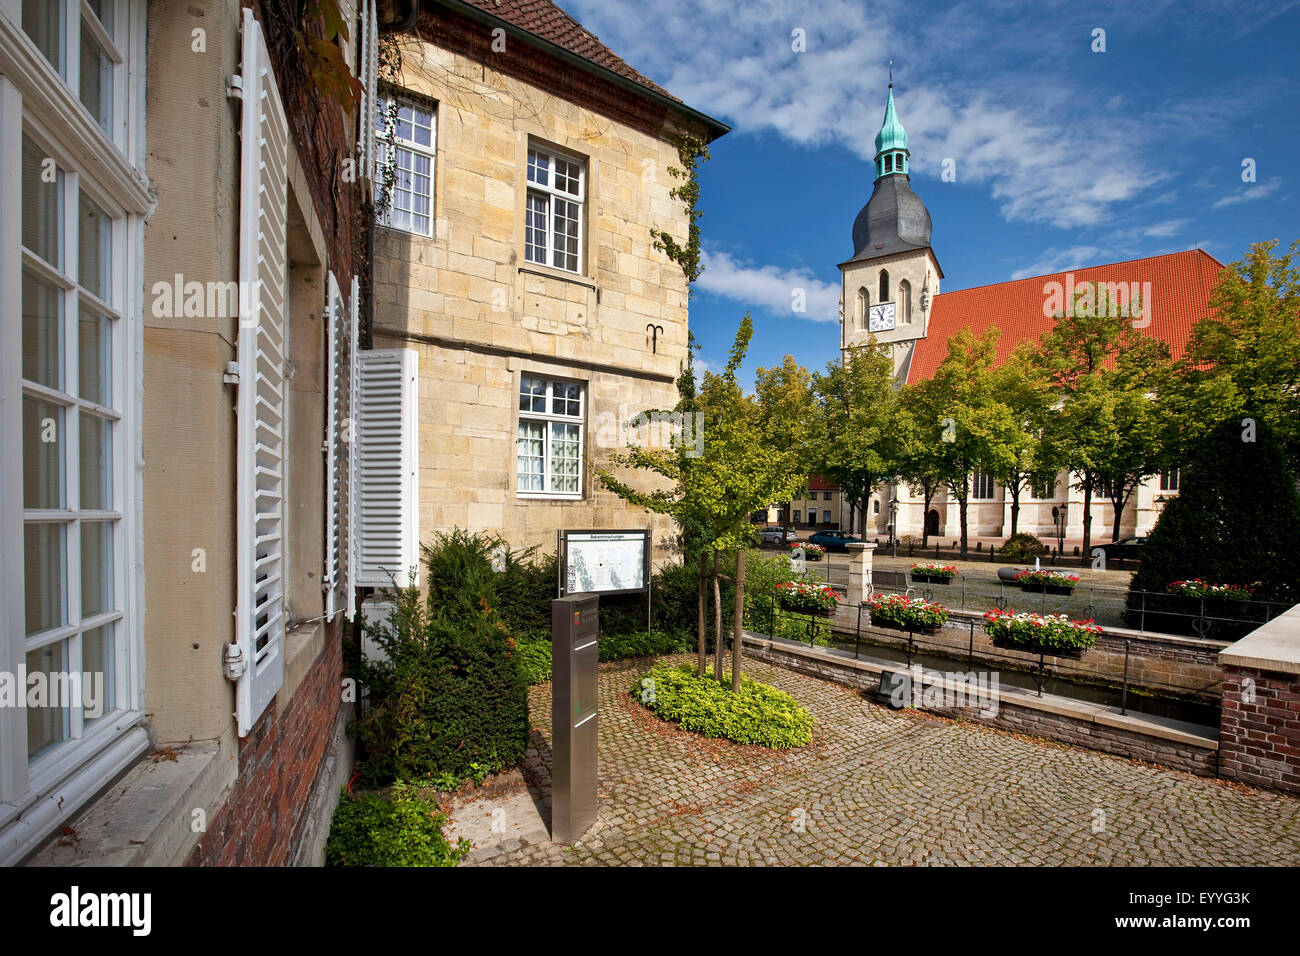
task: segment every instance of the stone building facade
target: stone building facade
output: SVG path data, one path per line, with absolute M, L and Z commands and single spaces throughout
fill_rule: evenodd
M 598 484 L 594 472 L 631 437 L 623 424 L 648 409 L 669 409 L 676 403 L 675 379 L 687 355 L 687 282 L 679 266 L 654 247 L 653 229 L 686 242 L 687 212 L 668 192 L 676 183 L 667 168 L 680 165 L 674 137 L 680 130 L 709 141 L 727 128 L 686 106 L 624 63 L 550 2 L 426 5 L 415 27 L 402 38 L 401 85 L 383 91 L 399 112 L 394 144 L 399 172 L 392 201 L 375 233 L 373 331 L 375 348 L 412 348 L 418 355 L 419 537 L 458 527 L 501 534 L 515 547 L 554 548 L 558 528 L 652 528 L 659 562 L 670 553 L 671 521 L 628 506 Z M 666 430 L 647 428 L 634 434 L 639 441 L 663 440 Z

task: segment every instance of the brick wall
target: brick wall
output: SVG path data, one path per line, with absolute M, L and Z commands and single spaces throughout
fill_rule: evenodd
M 1220 769 L 1223 776 L 1250 784 L 1278 789 L 1292 793 L 1300 793 L 1300 676 L 1225 664 L 1220 735 L 1221 760 Z
M 304 837 L 303 824 L 311 797 L 327 767 L 326 757 L 333 741 L 341 700 L 342 652 L 341 619 L 329 626 L 324 648 L 281 714 L 273 702 L 246 738 L 239 740 L 239 772 L 234 788 L 185 863 L 191 866 L 284 866 L 292 861 Z

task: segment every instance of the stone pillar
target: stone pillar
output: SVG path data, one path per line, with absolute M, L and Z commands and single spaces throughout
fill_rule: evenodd
M 1295 606 L 1220 652 L 1219 659 L 1223 666 L 1222 701 L 1218 769 L 1222 777 L 1300 795 L 1300 727 L 1296 719 L 1300 709 L 1300 605 Z
M 873 543 L 849 542 L 847 546 L 849 557 L 849 580 L 846 600 L 849 606 L 856 607 L 866 600 L 872 580 L 873 553 L 877 546 Z

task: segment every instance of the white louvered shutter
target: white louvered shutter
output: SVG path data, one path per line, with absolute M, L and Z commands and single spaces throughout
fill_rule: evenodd
M 378 57 L 378 23 L 374 8 L 377 0 L 362 0 L 359 28 L 360 50 L 359 63 L 362 92 L 360 111 L 358 145 L 361 173 L 368 184 L 374 178 L 376 118 L 376 100 Z
M 247 666 L 235 690 L 238 734 L 245 737 L 282 684 L 285 617 L 284 576 L 285 463 L 287 235 L 287 123 L 260 26 L 246 7 L 243 22 L 240 242 L 239 265 L 242 296 L 239 333 L 237 575 L 236 638 Z
M 346 524 L 347 546 L 347 564 L 345 581 L 348 620 L 355 619 L 356 610 L 355 599 L 356 584 L 354 570 L 357 565 L 356 496 L 357 467 L 356 438 L 356 405 L 358 393 L 358 349 L 360 318 L 360 278 L 355 273 L 352 278 L 349 351 L 348 416 L 345 420 L 344 437 L 348 451 L 347 516 Z
M 404 587 L 418 584 L 418 474 L 416 412 L 417 386 L 417 352 L 409 349 L 362 350 L 357 354 L 358 386 L 356 397 L 356 529 L 358 554 L 353 583 L 359 586 Z
M 326 462 L 325 543 L 325 564 L 323 578 L 326 618 L 331 620 L 345 607 L 350 609 L 350 480 L 352 393 L 355 306 L 350 309 L 343 297 L 335 275 L 330 271 L 327 282 L 326 323 L 328 344 L 326 390 L 326 431 L 324 443 Z

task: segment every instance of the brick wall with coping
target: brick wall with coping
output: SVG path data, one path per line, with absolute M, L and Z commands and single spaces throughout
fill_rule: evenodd
M 299 846 L 312 835 L 305 832 L 313 795 L 333 764 L 329 759 L 342 700 L 342 618 L 328 626 L 324 647 L 282 713 L 273 702 L 247 736 L 239 741 L 237 780 L 232 791 L 185 862 L 187 866 L 283 866 L 296 862 Z
M 927 711 L 953 717 L 961 717 L 1002 729 L 1023 733 L 1132 759 L 1137 759 L 1204 776 L 1216 776 L 1216 750 L 1209 740 L 1202 745 L 1185 739 L 1172 739 L 1099 723 L 1086 718 L 1019 704 L 1003 696 L 995 716 L 982 716 L 978 709 L 970 707 L 925 707 Z M 860 661 L 837 661 L 818 653 L 805 653 L 803 648 L 784 649 L 765 641 L 747 641 L 744 649 L 747 657 L 858 689 L 873 696 L 879 685 L 881 667 L 862 666 Z
M 1220 734 L 1222 743 L 1221 772 L 1223 776 L 1251 784 L 1300 794 L 1300 676 L 1226 664 L 1224 668 L 1223 699 Z

